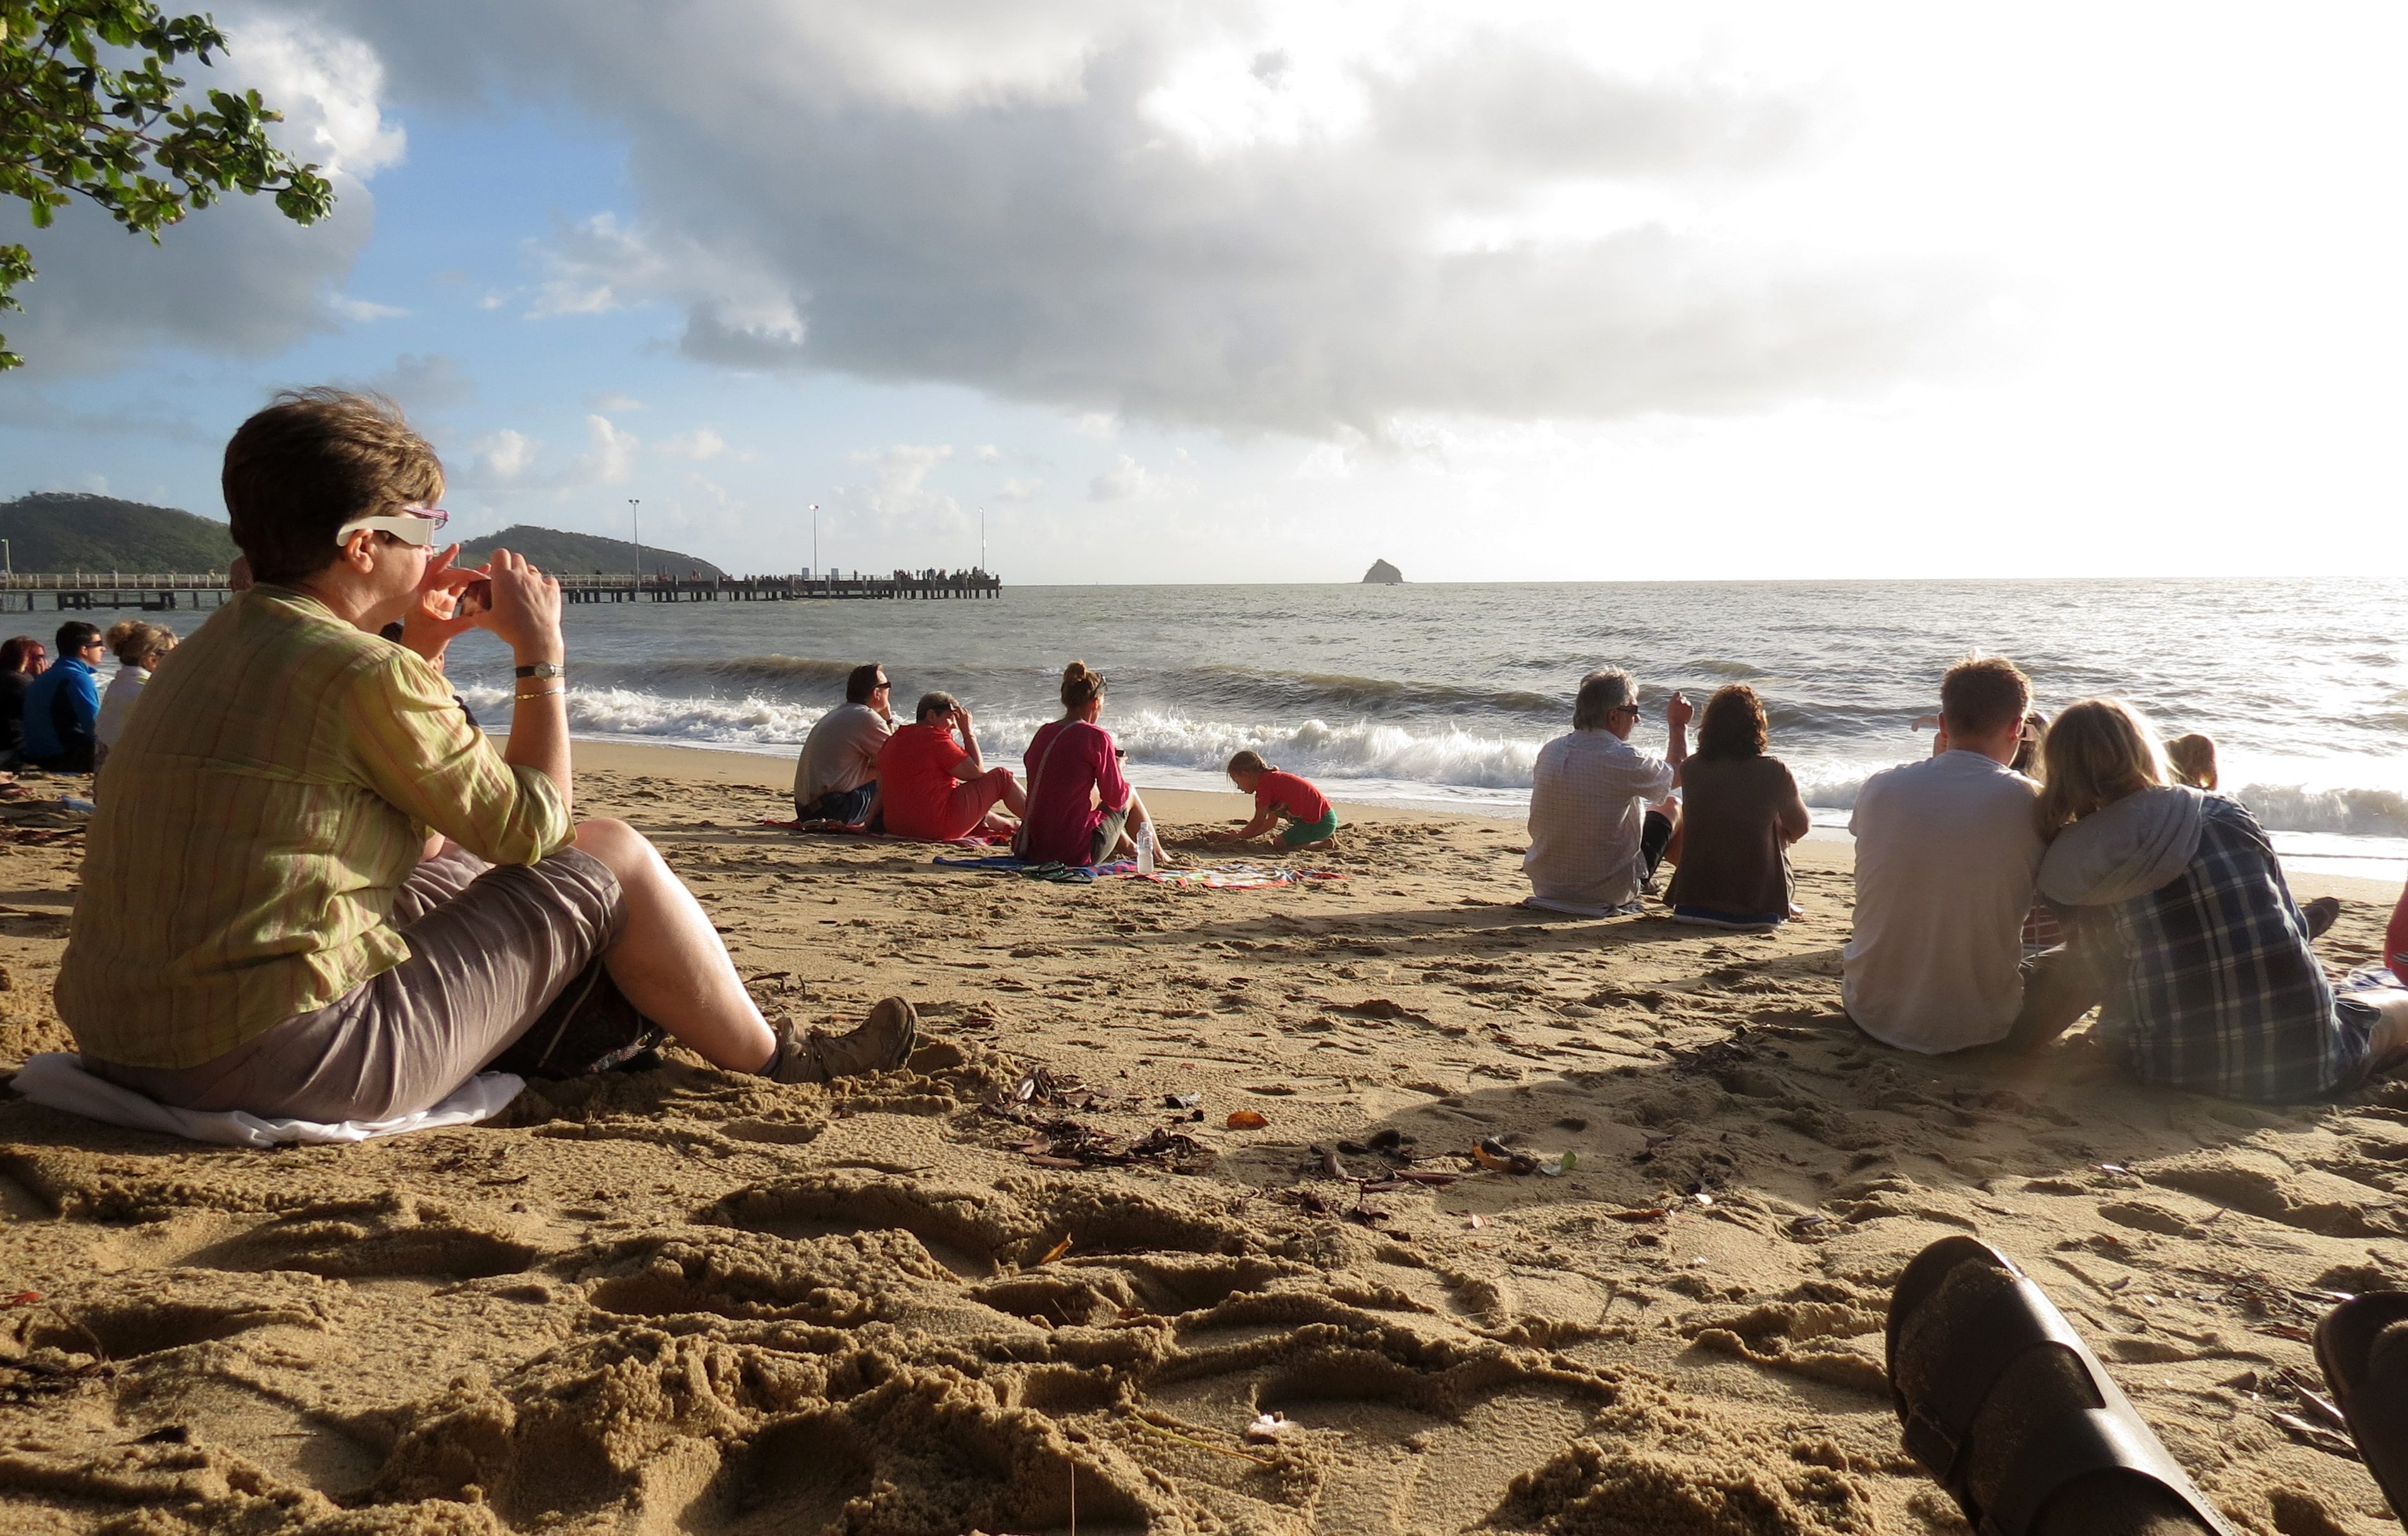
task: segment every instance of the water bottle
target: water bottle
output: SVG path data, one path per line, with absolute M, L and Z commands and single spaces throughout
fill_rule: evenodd
M 1154 829 L 1150 822 L 1140 829 L 1135 840 L 1136 844 L 1138 872 L 1141 875 L 1152 875 L 1155 869 L 1155 849 Z

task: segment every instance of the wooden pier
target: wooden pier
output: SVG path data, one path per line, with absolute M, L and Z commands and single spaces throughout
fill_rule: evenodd
M 572 603 L 997 598 L 1003 587 L 1000 579 L 986 572 L 930 572 L 923 574 L 897 572 L 891 576 L 672 576 L 654 574 L 639 581 L 634 573 L 559 575 L 565 601 Z M 0 612 L 68 611 L 130 610 L 148 611 L 214 609 L 232 594 L 225 573 L 137 573 L 113 572 L 0 573 Z

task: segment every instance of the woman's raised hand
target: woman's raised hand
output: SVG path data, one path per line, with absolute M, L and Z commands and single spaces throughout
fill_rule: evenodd
M 400 643 L 440 668 L 444 653 L 452 640 L 478 624 L 473 604 L 463 605 L 462 594 L 485 579 L 485 573 L 475 567 L 464 567 L 453 565 L 461 546 L 455 543 L 445 548 L 428 561 L 415 599 L 403 617 Z
M 523 556 L 496 547 L 484 571 L 491 584 L 491 606 L 478 621 L 509 646 L 520 664 L 558 663 L 566 657 L 562 629 L 562 599 L 557 580 L 541 572 Z

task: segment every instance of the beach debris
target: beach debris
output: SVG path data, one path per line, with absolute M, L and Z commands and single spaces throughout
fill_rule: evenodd
M 1268 1118 L 1260 1112 L 1249 1109 L 1242 1109 L 1231 1113 L 1226 1121 L 1226 1127 L 1230 1129 L 1255 1129 L 1267 1127 L 1269 1123 Z
M 2314 1448 L 2351 1460 L 2362 1459 L 2353 1442 L 2343 1436 L 2287 1413 L 2273 1410 L 2269 1416 L 2296 1440 Z
M 1605 1213 L 1607 1219 L 1630 1224 L 1665 1220 L 1669 1217 L 1670 1211 L 1661 1207 L 1649 1207 Z
M 1036 1262 L 1039 1267 L 1049 1265 L 1065 1256 L 1072 1246 L 1072 1238 L 1067 1235 L 1045 1252 Z
M 1017 1103 L 1047 1102 L 1058 1098 L 1063 1085 L 1045 1067 L 1034 1067 L 1020 1079 L 1011 1091 L 1010 1098 Z
M 1278 1466 L 1277 1461 L 1207 1442 L 1167 1428 L 1133 1412 L 1130 1416 L 1133 1423 L 1157 1435 L 1222 1456 L 1263 1466 Z
M 1575 1169 L 1578 1161 L 1576 1151 L 1568 1150 L 1555 1158 L 1542 1160 L 1538 1165 L 1537 1171 L 1544 1176 L 1557 1177 Z
M 1344 1011 L 1372 1018 L 1387 1020 L 1418 1019 L 1422 1016 L 1394 999 L 1383 998 L 1371 998 L 1354 1004 L 1340 1005 Z
M 1285 1418 L 1283 1414 L 1275 1411 L 1261 1414 L 1248 1425 L 1244 1434 L 1249 1441 L 1259 1443 L 1274 1443 L 1299 1430 L 1301 1427 Z
M 1709 1193 L 1700 1190 L 1692 1193 L 1691 1198 L 1700 1208 L 1712 1208 L 1715 1203 L 1713 1196 Z
M 1162 1102 L 1164 1108 L 1179 1110 L 1193 1110 L 1200 1104 L 1202 1097 L 1200 1092 L 1168 1093 L 1163 1096 Z
M 2294 1369 L 2285 1368 L 2279 1371 L 2279 1379 L 2303 1404 L 2334 1429 L 2345 1434 L 2350 1433 L 2346 1418 L 2335 1403 L 2316 1389 L 2318 1384 Z
M 1385 1127 L 1370 1136 L 1368 1143 L 1372 1150 L 1383 1153 L 1399 1152 L 1414 1140 L 1394 1127 Z
M 1395 1181 L 1442 1187 L 1458 1181 L 1466 1175 L 1451 1171 L 1412 1169 L 1396 1169 L 1390 1173 L 1389 1178 Z
M 1472 1155 L 1473 1160 L 1481 1167 L 1494 1170 L 1527 1175 L 1538 1170 L 1540 1161 L 1529 1155 L 1510 1149 L 1494 1138 L 1484 1137 L 1476 1141 Z
M 1354 1178 L 1341 1160 L 1336 1150 L 1314 1148 L 1319 1152 L 1321 1160 L 1320 1166 L 1325 1176 L 1339 1180 L 1350 1180 Z
M 38 1303 L 44 1299 L 44 1293 L 33 1290 L 23 1290 L 7 1298 L 5 1304 L 11 1307 L 25 1306 Z
M 1468 1217 L 1468 1226 L 1474 1230 L 1484 1228 L 1490 1225 L 1490 1219 L 1482 1213 L 1474 1213 Z
M 1018 1149 L 1028 1161 L 1040 1167 L 1067 1170 L 1126 1166 L 1140 1162 L 1155 1163 L 1175 1173 L 1193 1172 L 1210 1165 L 1211 1154 L 1191 1137 L 1158 1127 L 1136 1141 L 1123 1146 L 1118 1133 L 1099 1131 L 1068 1120 L 1049 1127 L 1052 1137 L 1025 1144 Z

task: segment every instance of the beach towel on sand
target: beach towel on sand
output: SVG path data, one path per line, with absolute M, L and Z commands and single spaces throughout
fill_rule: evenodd
M 1032 864 L 1009 854 L 979 858 L 950 858 L 939 855 L 931 862 L 953 868 L 1017 873 L 1030 879 L 1083 883 L 1105 878 L 1130 878 L 1176 887 L 1197 889 L 1254 889 L 1346 878 L 1338 872 L 1299 870 L 1241 863 L 1199 867 L 1158 868 L 1150 873 L 1142 872 L 1133 859 L 1097 866 L 1070 866 L 1045 863 Z
M 265 1147 L 280 1143 L 343 1144 L 414 1131 L 440 1128 L 483 1121 L 506 1107 L 523 1088 L 524 1080 L 513 1074 L 492 1072 L 478 1074 L 433 1108 L 386 1121 L 326 1123 L 265 1118 L 240 1112 L 203 1113 L 168 1107 L 86 1072 L 76 1055 L 43 1052 L 28 1058 L 12 1082 L 17 1092 L 36 1103 L 90 1119 L 218 1144 Z
M 1013 854 L 964 858 L 933 857 L 932 863 L 945 867 L 999 873 L 1015 873 L 1026 878 L 1062 883 L 1088 883 L 1099 879 L 1135 874 L 1139 866 L 1132 860 L 1092 866 L 1075 866 L 1044 862 L 1031 863 Z
M 853 836 L 881 840 L 910 842 L 924 842 L 931 840 L 905 839 L 883 833 L 872 833 L 864 828 L 833 822 L 763 818 L 759 825 L 778 829 L 822 835 Z M 974 832 L 960 839 L 948 840 L 949 845 L 968 847 L 1008 846 L 1011 840 L 1008 834 L 982 832 Z
M 1338 871 L 1296 869 L 1240 862 L 1232 862 L 1211 866 L 1158 868 L 1150 874 L 1137 874 L 1135 878 L 1180 887 L 1224 890 L 1255 889 L 1347 879 Z

